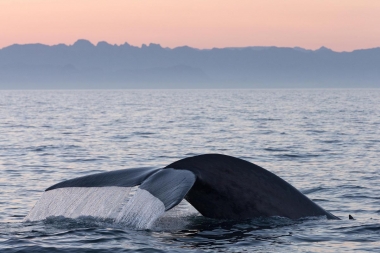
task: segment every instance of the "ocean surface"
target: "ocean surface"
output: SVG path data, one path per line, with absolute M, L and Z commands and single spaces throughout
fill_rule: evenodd
M 380 252 L 380 89 L 272 90 L 142 90 L 0 91 L 0 252 L 233 252 Z M 85 217 L 74 219 L 51 217 L 42 221 L 24 222 L 24 218 L 49 186 L 64 180 L 99 172 L 138 167 L 162 167 L 179 159 L 203 153 L 220 153 L 248 160 L 282 177 L 325 209 L 342 219 L 329 221 L 324 217 L 311 217 L 299 220 L 292 220 L 280 217 L 262 218 L 241 221 L 213 220 L 196 215 L 167 218 L 149 229 L 135 229 L 110 220 Z M 348 220 L 349 213 L 356 219 Z

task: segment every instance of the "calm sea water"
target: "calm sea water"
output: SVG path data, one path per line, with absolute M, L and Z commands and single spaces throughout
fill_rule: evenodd
M 259 252 L 299 252 L 380 251 L 380 90 L 157 90 L 31 91 L 0 91 L 0 252 L 6 252 Z M 201 217 L 191 217 L 182 225 L 168 219 L 166 226 L 145 230 L 137 230 L 97 219 L 74 219 L 53 218 L 38 222 L 21 222 L 47 187 L 63 180 L 94 173 L 134 167 L 163 166 L 185 157 L 204 153 L 220 153 L 235 156 L 255 163 L 282 177 L 324 208 L 342 219 L 338 221 L 319 217 L 293 221 L 277 217 L 236 222 L 211 220 Z M 357 220 L 347 220 L 350 213 Z

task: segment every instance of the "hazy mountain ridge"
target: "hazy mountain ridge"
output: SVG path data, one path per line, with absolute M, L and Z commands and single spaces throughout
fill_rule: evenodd
M 0 50 L 0 88 L 134 88 L 233 88 L 312 87 L 380 87 L 380 48 L 357 50 L 350 52 L 336 52 L 323 47 L 315 51 L 297 48 L 260 47 L 197 49 L 185 46 L 171 49 L 162 47 L 157 44 L 144 45 L 140 48 L 128 44 L 118 45 L 111 45 L 105 42 L 99 42 L 96 46 L 85 40 L 79 40 L 70 46 L 62 44 L 51 46 L 41 44 L 13 45 Z

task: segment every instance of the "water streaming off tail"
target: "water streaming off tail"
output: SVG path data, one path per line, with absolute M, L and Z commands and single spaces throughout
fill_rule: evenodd
M 128 226 L 137 228 L 142 229 L 150 228 L 159 217 L 163 215 L 165 211 L 165 207 L 163 203 L 157 198 L 147 191 L 142 189 L 138 189 L 136 193 L 132 199 L 125 205 L 117 217 L 116 220 L 117 223 L 122 223 Z
M 36 221 L 45 219 L 51 216 L 63 216 L 67 218 L 77 218 L 81 216 L 90 216 L 102 218 L 108 218 L 115 219 L 124 205 L 125 205 L 134 194 L 137 188 L 138 187 L 92 187 L 88 188 L 82 187 L 73 187 L 71 188 L 61 188 L 44 192 L 41 198 L 24 219 L 26 221 Z
M 165 207 L 162 202 L 147 191 L 136 187 L 92 187 L 88 188 L 82 187 L 73 187 L 71 188 L 61 188 L 44 192 L 41 198 L 25 218 L 24 221 L 34 221 L 43 220 L 49 217 L 60 216 L 74 219 L 82 216 L 90 216 L 98 218 L 115 220 L 114 222 L 139 229 L 148 229 L 153 226 L 164 227 L 170 227 L 184 225 L 182 217 L 198 213 L 191 205 L 184 201 L 174 208 L 165 213 Z

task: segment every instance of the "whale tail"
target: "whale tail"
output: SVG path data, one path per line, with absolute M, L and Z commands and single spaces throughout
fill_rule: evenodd
M 92 216 L 100 218 L 110 218 L 119 223 L 124 223 L 130 226 L 143 229 L 151 227 L 154 222 L 167 211 L 179 204 L 184 198 L 195 182 L 195 175 L 189 171 L 182 170 L 147 168 L 135 168 L 101 173 L 77 178 L 61 182 L 46 189 L 45 193 L 24 220 L 29 221 L 43 220 L 51 216 L 63 216 L 67 218 L 77 218 L 81 216 Z
M 162 215 L 185 199 L 202 215 L 210 218 L 223 219 L 246 219 L 260 217 L 280 216 L 295 219 L 310 216 L 325 216 L 329 219 L 339 219 L 312 201 L 287 182 L 274 174 L 250 162 L 233 157 L 216 154 L 206 154 L 182 159 L 162 168 L 136 168 L 100 173 L 64 181 L 48 188 L 38 202 L 25 219 L 32 221 L 45 219 L 50 216 L 62 216 L 70 218 L 76 218 L 80 216 L 91 216 L 110 219 L 140 228 L 148 228 Z

